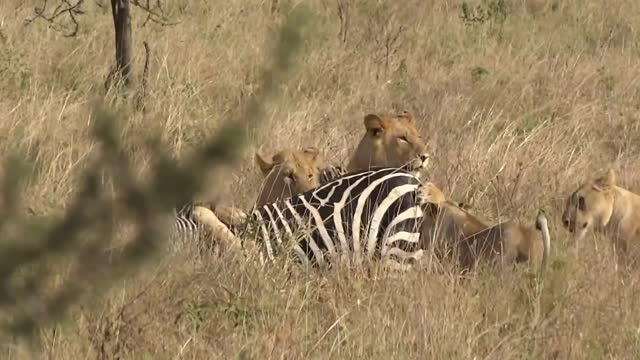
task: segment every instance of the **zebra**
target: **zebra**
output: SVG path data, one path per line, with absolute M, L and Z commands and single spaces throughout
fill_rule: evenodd
M 244 228 L 237 232 L 243 244 L 254 241 L 262 261 L 273 261 L 290 243 L 298 260 L 304 264 L 315 266 L 330 265 L 337 257 L 361 263 L 365 259 L 381 259 L 393 268 L 405 270 L 423 257 L 420 241 L 420 229 L 423 215 L 421 198 L 419 192 L 422 184 L 417 175 L 405 169 L 385 167 L 377 167 L 340 176 L 340 167 L 336 171 L 338 178 L 324 177 L 329 181 L 315 189 L 253 209 Z

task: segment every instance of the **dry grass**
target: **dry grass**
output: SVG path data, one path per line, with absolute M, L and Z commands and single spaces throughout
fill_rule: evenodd
M 490 221 L 514 219 L 533 224 L 536 209 L 543 206 L 550 215 L 553 246 L 553 262 L 543 286 L 525 271 L 501 273 L 485 268 L 464 281 L 450 274 L 419 272 L 398 278 L 375 278 L 355 271 L 289 275 L 277 268 L 259 269 L 226 255 L 220 258 L 185 255 L 165 259 L 74 310 L 72 319 L 42 333 L 43 352 L 51 358 L 268 358 L 560 358 L 637 358 L 640 351 L 640 316 L 637 311 L 640 287 L 636 276 L 617 273 L 605 238 L 596 238 L 573 249 L 558 221 L 564 196 L 583 179 L 613 164 L 626 188 L 640 192 L 640 67 L 636 64 L 640 49 L 640 2 L 628 0 L 612 2 L 589 0 L 506 0 L 504 22 L 495 10 L 484 23 L 464 21 L 459 1 L 349 1 L 346 41 L 342 43 L 337 1 L 323 0 L 309 3 L 315 16 L 299 66 L 280 99 L 267 105 L 268 113 L 232 175 L 224 173 L 225 187 L 211 189 L 204 197 L 216 196 L 247 209 L 260 186 L 251 154 L 259 144 L 275 150 L 284 146 L 319 146 L 334 162 L 345 163 L 362 131 L 362 116 L 369 112 L 412 111 L 435 150 L 436 163 L 430 177 L 455 199 L 472 204 L 473 212 Z M 100 92 L 113 56 L 111 17 L 89 6 L 77 38 L 65 38 L 40 23 L 24 28 L 23 21 L 33 9 L 31 1 L 0 1 L 0 155 L 15 151 L 35 161 L 38 170 L 25 199 L 36 214 L 63 210 L 94 147 L 88 135 L 92 100 Z M 135 114 L 121 132 L 143 174 L 149 157 L 134 144 L 149 133 L 160 133 L 178 158 L 199 144 L 244 103 L 255 87 L 273 34 L 284 13 L 298 2 L 280 1 L 278 13 L 271 14 L 271 2 L 213 1 L 196 0 L 167 3 L 168 14 L 183 21 L 177 27 L 139 26 L 141 15 L 136 13 L 134 32 L 137 71 L 143 62 L 142 40 L 146 40 L 152 48 L 147 114 Z M 20 358 L 25 354 L 23 346 L 6 344 L 3 358 Z

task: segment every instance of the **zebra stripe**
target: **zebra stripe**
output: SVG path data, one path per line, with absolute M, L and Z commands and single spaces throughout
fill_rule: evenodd
M 284 201 L 290 213 L 295 220 L 297 227 L 294 229 L 298 229 L 309 230 L 305 228 L 305 223 L 302 216 L 298 213 L 287 199 Z M 314 238 L 308 238 L 308 245 L 313 253 L 315 258 L 322 262 L 324 261 L 324 255 L 322 251 L 316 242 Z M 299 243 L 295 243 L 294 247 L 299 247 L 302 254 L 307 254 L 302 248 Z M 283 223 L 288 222 L 288 218 L 282 218 L 280 219 Z M 271 227 L 275 227 L 278 225 L 274 223 Z M 267 241 L 268 241 L 268 236 L 266 237 Z M 273 258 L 269 259 L 273 261 Z
M 418 190 L 421 185 L 420 180 L 411 172 L 395 168 L 374 168 L 349 174 L 328 182 L 313 190 L 254 209 L 248 223 L 256 223 L 255 227 L 247 226 L 239 235 L 246 241 L 256 240 L 262 257 L 272 261 L 282 252 L 283 246 L 293 241 L 293 249 L 300 261 L 317 265 L 347 256 L 359 263 L 364 259 L 382 258 L 395 262 L 395 267 L 403 267 L 405 262 L 413 263 L 423 255 L 419 242 L 421 221 L 423 216 Z M 294 237 L 298 232 L 303 232 L 299 238 Z
M 170 235 L 171 249 L 177 251 L 182 247 L 190 243 L 197 243 L 200 239 L 205 229 L 205 227 L 193 217 L 193 208 L 194 204 L 188 203 L 183 206 L 174 208 L 173 211 L 174 219 Z
M 368 236 L 368 255 L 370 259 L 372 257 L 374 248 L 377 241 L 377 236 L 382 219 L 388 209 L 397 199 L 410 192 L 416 191 L 419 185 L 409 184 L 394 188 L 390 193 L 378 206 L 371 221 L 371 227 Z M 422 211 L 419 205 L 417 205 L 407 210 L 394 219 L 390 227 L 395 226 L 395 221 L 399 219 L 406 219 L 411 217 L 422 217 Z M 398 238 L 398 240 L 406 240 L 410 237 L 412 238 L 417 234 L 419 238 L 419 233 L 414 232 L 410 233 L 402 231 L 393 236 L 397 238 L 400 234 L 407 233 L 407 238 Z M 386 237 L 382 248 L 383 254 L 388 246 L 388 237 Z
M 348 247 L 342 219 L 342 210 L 345 206 L 347 201 L 350 197 L 354 189 L 368 177 L 364 176 L 360 176 L 360 178 L 352 185 L 347 188 L 339 202 L 335 205 L 333 214 L 334 218 L 334 225 L 336 228 L 339 239 L 345 250 L 348 251 Z M 356 242 L 354 242 L 354 253 L 357 259 L 358 263 L 360 262 L 359 253 L 359 244 Z M 360 175 L 358 174 L 350 177 L 345 177 L 337 181 L 341 184 L 343 180 L 348 180 L 354 177 Z M 330 195 L 332 195 L 334 189 L 331 189 Z
M 196 222 L 196 220 L 186 216 L 182 215 L 178 215 L 175 219 L 174 227 L 175 227 L 177 233 L 186 234 L 192 234 L 198 232 L 200 229 L 200 224 Z

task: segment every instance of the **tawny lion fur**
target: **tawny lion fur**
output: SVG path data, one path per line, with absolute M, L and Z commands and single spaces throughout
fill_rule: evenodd
M 255 205 L 260 206 L 284 198 L 316 188 L 320 183 L 320 174 L 329 166 L 317 148 L 308 147 L 303 149 L 285 149 L 270 155 L 260 149 L 255 152 L 254 159 L 264 178 Z M 229 226 L 238 226 L 244 223 L 246 216 L 245 212 L 235 207 L 227 206 L 215 206 L 212 210 L 219 220 Z
M 590 230 L 602 232 L 611 238 L 620 262 L 631 260 L 636 261 L 639 249 L 637 245 L 640 241 L 640 196 L 617 185 L 615 172 L 610 168 L 606 174 L 597 178 L 588 180 L 577 188 L 573 193 L 568 196 L 562 218 L 564 227 L 574 234 L 576 240 L 582 240 Z
M 470 270 L 478 261 L 485 260 L 507 264 L 518 262 L 526 262 L 540 266 L 544 265 L 550 250 L 550 240 L 546 216 L 541 211 L 538 215 L 535 224 L 538 231 L 533 228 L 509 221 L 493 225 L 488 225 L 446 198 L 442 192 L 435 184 L 428 182 L 423 187 L 423 199 L 426 203 L 426 208 L 422 231 L 423 247 L 433 246 L 437 253 L 443 257 L 442 246 L 452 248 L 457 252 L 459 263 L 464 270 Z M 444 245 L 432 240 L 440 238 L 444 239 Z
M 367 169 L 374 166 L 400 167 L 407 165 L 412 170 L 418 171 L 428 166 L 429 156 L 426 142 L 416 128 L 416 121 L 411 114 L 405 112 L 399 115 L 391 116 L 383 116 L 375 114 L 369 114 L 364 117 L 364 124 L 366 132 L 360 140 L 346 169 L 350 172 Z
M 261 206 L 292 195 L 302 193 L 320 186 L 320 177 L 322 172 L 329 167 L 325 159 L 317 148 L 313 147 L 308 147 L 301 150 L 287 149 L 278 152 L 270 156 L 265 154 L 260 150 L 255 153 L 255 160 L 264 177 L 261 191 L 256 201 L 256 206 Z

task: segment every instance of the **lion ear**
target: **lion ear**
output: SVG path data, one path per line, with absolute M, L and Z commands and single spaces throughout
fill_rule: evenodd
M 415 125 L 416 122 L 414 117 L 409 111 L 405 110 L 397 117 L 401 120 L 403 120 L 412 125 Z
M 615 186 L 616 182 L 616 175 L 613 169 L 609 168 L 606 175 L 606 183 L 608 187 L 612 187 Z
M 273 166 L 275 166 L 284 163 L 288 157 L 290 157 L 292 153 L 292 151 L 288 149 L 285 149 L 273 155 L 272 158 Z
M 612 187 L 615 186 L 616 182 L 616 175 L 613 169 L 609 168 L 606 174 L 595 181 L 594 188 L 595 189 L 599 191 L 603 191 Z
M 303 153 L 307 155 L 312 161 L 316 161 L 318 158 L 320 154 L 320 150 L 318 148 L 314 147 L 307 147 L 303 149 Z
M 308 154 L 315 155 L 319 154 L 319 149 L 317 147 L 313 147 L 309 146 L 311 147 L 305 147 L 303 150 L 303 152 Z
M 364 119 L 364 123 L 366 130 L 374 136 L 378 136 L 384 129 L 384 121 L 379 115 L 375 114 L 367 114 Z
M 255 160 L 260 169 L 264 175 L 266 175 L 272 170 L 276 163 L 273 156 L 269 156 L 264 154 L 262 148 L 259 148 L 255 153 Z

